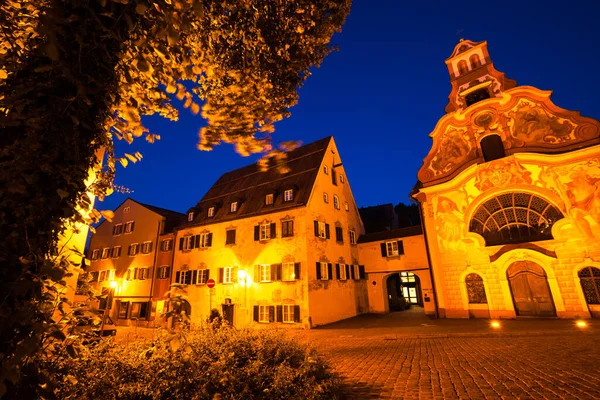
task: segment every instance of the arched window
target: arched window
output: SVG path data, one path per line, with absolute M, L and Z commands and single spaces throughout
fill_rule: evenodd
M 581 285 L 587 304 L 591 304 L 596 305 L 600 304 L 600 269 L 595 267 L 586 267 L 579 271 L 578 275 L 580 279 Z
M 485 291 L 484 284 L 483 280 L 481 276 L 475 273 L 470 273 L 472 274 L 467 275 L 465 279 L 469 302 L 469 304 L 487 304 L 487 299 Z
M 462 60 L 458 62 L 458 65 L 459 75 L 462 75 L 468 72 L 468 68 L 467 63 L 465 60 Z
M 479 206 L 470 222 L 470 232 L 477 233 L 484 237 L 487 246 L 514 243 L 519 243 L 552 239 L 551 230 L 553 224 L 564 217 L 557 208 L 538 196 L 526 193 L 506 193 L 488 200 Z
M 473 69 L 477 68 L 482 65 L 478 54 L 473 54 L 470 58 L 469 60 L 471 65 L 471 69 Z
M 480 142 L 480 146 L 482 151 L 485 163 L 491 161 L 505 157 L 505 151 L 504 147 L 503 142 L 500 136 L 494 134 L 485 136 Z

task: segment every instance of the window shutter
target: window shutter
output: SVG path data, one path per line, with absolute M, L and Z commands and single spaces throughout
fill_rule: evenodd
M 148 253 L 152 252 L 153 248 L 153 242 L 150 242 L 149 249 Z
M 184 237 L 180 238 L 179 246 L 179 250 L 182 251 L 183 249 L 184 242 L 184 238 L 182 238 Z
M 269 322 L 271 322 L 271 323 L 275 321 L 275 307 L 273 306 L 269 306 Z
M 336 227 L 336 241 L 343 243 L 343 231 L 341 227 Z
M 138 275 L 138 268 L 135 268 L 134 271 L 134 276 L 133 278 L 134 280 L 137 279 Z
M 207 268 L 206 271 L 206 283 L 210 278 L 210 269 Z
M 253 321 L 258 322 L 259 320 L 259 306 L 255 305 L 253 308 Z
M 325 227 L 326 239 L 330 239 L 330 233 L 329 224 L 325 224 Z
M 319 230 L 318 221 L 315 220 L 314 223 L 314 233 L 315 237 L 319 237 Z
M 224 270 L 223 268 L 219 268 L 218 271 L 218 283 L 223 283 L 223 278 Z
M 192 277 L 191 284 L 195 284 L 197 283 L 198 275 L 198 270 L 193 270 L 192 273 Z
M 261 281 L 260 272 L 260 265 L 255 265 L 254 268 L 254 282 L 259 282 Z
M 339 281 L 340 278 L 340 266 L 337 262 L 335 265 L 336 265 L 336 276 Z
M 128 255 L 131 255 L 132 246 L 130 245 L 129 244 L 128 251 Z
M 271 264 L 270 268 L 271 276 L 271 281 L 276 281 L 277 279 L 277 264 Z
M 382 257 L 387 257 L 387 254 L 386 243 L 384 242 L 380 244 L 381 249 L 381 253 Z
M 131 232 L 133 232 L 134 231 L 135 221 L 133 221 L 131 227 Z
M 283 309 L 281 305 L 277 305 L 276 308 L 276 322 L 283 322 Z
M 259 225 L 255 225 L 254 228 L 254 241 L 259 241 L 260 237 L 260 229 Z
M 350 275 L 349 274 L 349 279 L 355 279 L 355 272 L 354 267 L 353 265 L 349 265 Z
M 207 247 L 211 247 L 212 245 L 212 235 L 213 235 L 211 231 L 209 234 L 208 232 L 207 243 Z
M 359 265 L 359 279 L 366 279 L 365 266 L 363 265 Z
M 180 283 L 180 279 L 181 273 L 180 271 L 176 271 L 175 283 Z
M 322 278 L 321 273 L 321 267 L 320 262 L 316 262 L 316 279 L 319 280 Z
M 337 182 L 335 169 L 332 168 L 332 172 L 331 177 L 332 175 L 332 181 L 333 185 L 336 185 L 337 187 Z
M 350 279 L 350 265 L 348 264 L 345 265 L 346 273 L 346 278 L 347 280 Z
M 199 248 L 200 246 L 200 235 L 195 235 L 194 240 L 193 246 L 191 247 L 195 248 Z
M 399 240 L 397 244 L 398 244 L 398 251 L 399 255 L 404 255 L 404 251 L 403 242 L 402 240 Z
M 328 268 L 328 280 L 332 280 L 332 263 L 329 263 L 327 264 Z
M 301 265 L 298 261 L 298 263 L 295 263 L 294 268 L 295 266 L 295 280 L 299 280 L 301 277 Z
M 270 226 L 270 238 L 272 239 L 276 238 L 276 223 L 271 223 Z
M 282 264 L 278 264 L 276 265 L 277 277 L 277 281 L 281 281 L 282 279 Z
M 238 267 L 236 266 L 234 267 L 232 267 L 231 274 L 232 274 L 231 279 L 232 283 L 237 283 L 238 281 Z
M 298 305 L 294 305 L 294 322 L 299 323 L 300 321 L 300 306 Z

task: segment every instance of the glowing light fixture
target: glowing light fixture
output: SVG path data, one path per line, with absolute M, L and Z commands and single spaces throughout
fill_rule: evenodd
M 491 321 L 491 324 L 490 322 L 491 327 L 497 329 L 501 327 L 501 325 L 499 321 Z
M 114 281 L 114 280 L 109 283 L 109 284 L 111 288 L 117 288 L 118 286 L 118 285 L 117 281 Z
M 576 322 L 576 326 L 580 328 L 584 328 L 588 326 L 587 322 L 583 320 L 577 320 Z

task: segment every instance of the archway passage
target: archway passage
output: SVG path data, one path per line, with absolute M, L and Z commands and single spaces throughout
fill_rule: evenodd
M 507 276 L 509 283 L 517 316 L 525 316 L 552 317 L 556 315 L 552 297 L 545 272 L 542 267 L 535 263 L 530 261 L 519 261 L 512 264 L 507 271 Z
M 408 305 L 418 306 L 422 306 L 421 286 L 419 277 L 413 273 L 409 272 L 401 272 L 389 276 L 386 281 L 389 307 L 389 311 L 400 311 L 407 308 Z
M 600 318 L 600 268 L 592 267 L 584 267 L 578 274 L 582 290 L 591 315 L 595 318 Z

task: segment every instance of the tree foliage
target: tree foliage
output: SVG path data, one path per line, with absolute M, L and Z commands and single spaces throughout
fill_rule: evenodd
M 350 0 L 5 0 L 0 5 L 0 230 L 0 291 L 3 295 L 0 305 L 0 351 L 1 355 L 0 390 L 15 398 L 24 382 L 43 389 L 49 378 L 30 355 L 38 353 L 49 334 L 53 307 L 43 305 L 67 302 L 48 288 L 66 279 L 70 269 L 56 261 L 59 255 L 58 240 L 68 224 L 88 224 L 99 219 L 101 214 L 92 210 L 92 196 L 110 195 L 116 164 L 139 160 L 139 153 L 117 157 L 113 150 L 113 138 L 129 141 L 142 137 L 151 142 L 161 137 L 143 126 L 141 117 L 156 114 L 175 121 L 179 116 L 172 99 L 183 100 L 184 108 L 205 118 L 208 124 L 199 131 L 198 149 L 209 150 L 221 142 L 233 143 L 240 154 L 261 152 L 281 158 L 281 152 L 270 145 L 275 122 L 290 115 L 289 109 L 298 102 L 298 87 L 333 49 L 329 44 L 332 34 L 340 30 L 350 7 Z M 95 179 L 87 180 L 90 170 L 96 171 Z M 97 168 L 105 153 L 103 169 Z

